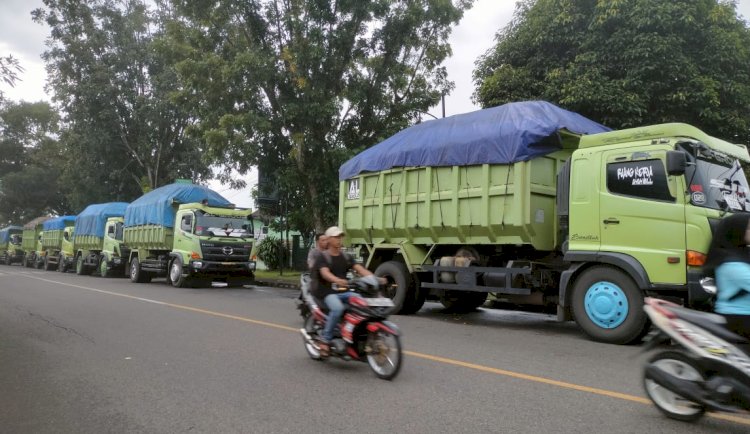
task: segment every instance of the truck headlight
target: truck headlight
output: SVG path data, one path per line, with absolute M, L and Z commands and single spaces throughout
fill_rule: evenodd
M 248 262 L 248 269 L 251 271 L 255 271 L 256 267 L 256 263 L 255 261 L 252 261 Z
M 203 264 L 202 261 L 195 261 L 193 262 L 192 263 L 192 267 L 198 269 L 202 268 Z

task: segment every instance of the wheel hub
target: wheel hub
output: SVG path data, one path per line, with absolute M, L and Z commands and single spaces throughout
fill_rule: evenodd
M 627 316 L 629 309 L 627 298 L 625 294 L 619 286 L 610 282 L 603 281 L 593 284 L 587 291 L 584 300 L 584 306 L 589 319 L 595 324 L 600 327 L 608 329 L 616 328 L 623 323 Z

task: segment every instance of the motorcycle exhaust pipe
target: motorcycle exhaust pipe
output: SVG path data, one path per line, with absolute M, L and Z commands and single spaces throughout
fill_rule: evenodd
M 302 329 L 301 327 L 300 332 L 303 337 L 303 339 L 310 343 L 314 342 L 313 341 L 312 337 L 309 334 L 303 327 Z
M 678 378 L 649 363 L 645 369 L 645 377 L 654 381 L 661 386 L 677 394 L 686 399 L 703 406 L 710 410 L 716 411 L 733 412 L 733 409 L 723 406 L 707 397 L 707 392 L 696 383 L 692 381 Z

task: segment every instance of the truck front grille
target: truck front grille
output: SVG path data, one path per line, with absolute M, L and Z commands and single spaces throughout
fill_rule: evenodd
M 224 262 L 248 262 L 252 246 L 252 244 L 242 244 L 208 241 L 202 241 L 201 246 L 203 259 L 207 261 Z

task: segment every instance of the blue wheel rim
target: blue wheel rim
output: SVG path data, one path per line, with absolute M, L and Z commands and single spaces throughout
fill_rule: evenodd
M 595 282 L 587 291 L 584 300 L 584 307 L 589 319 L 596 325 L 605 329 L 612 329 L 617 327 L 622 324 L 628 315 L 629 307 L 626 295 L 619 286 L 613 283 L 605 281 Z

